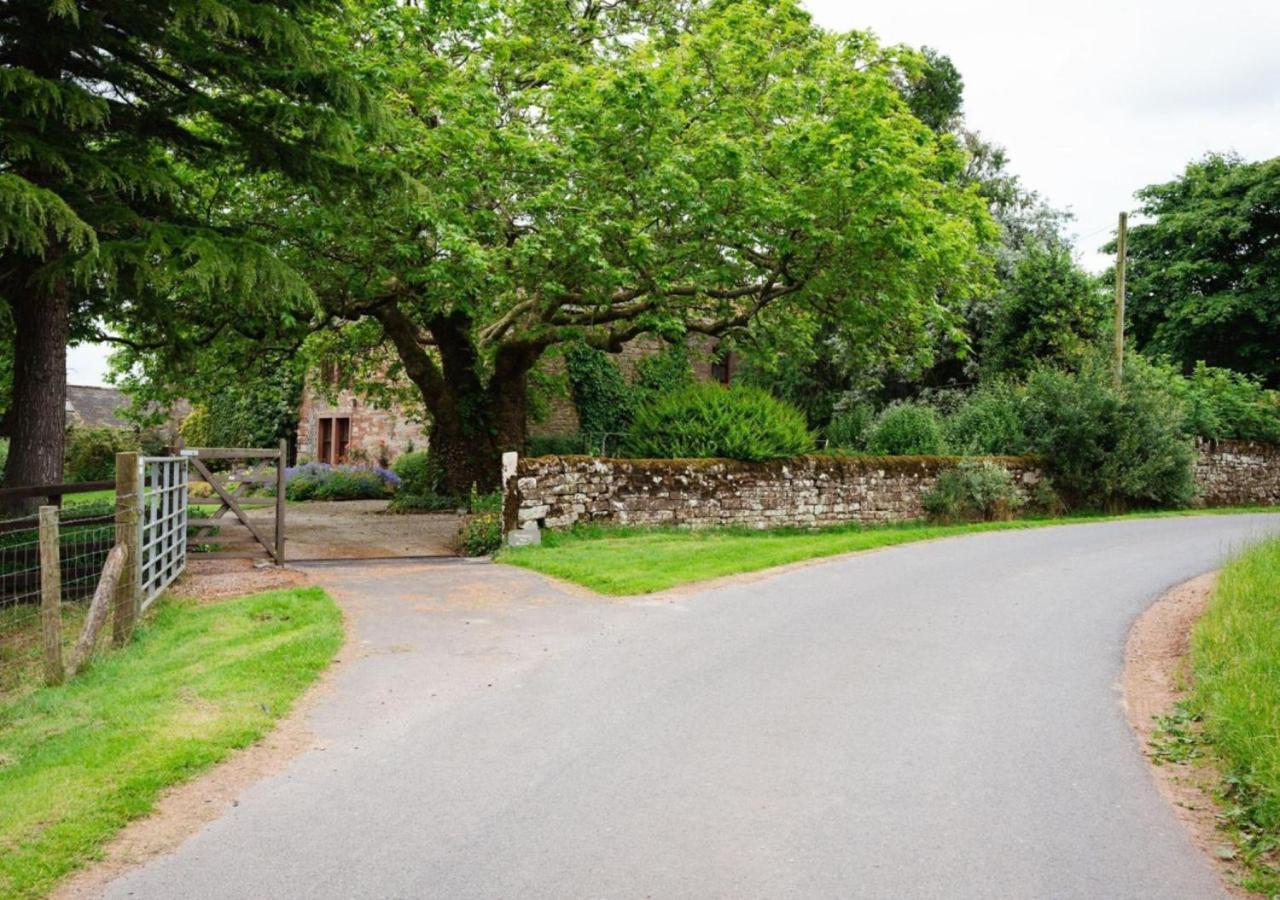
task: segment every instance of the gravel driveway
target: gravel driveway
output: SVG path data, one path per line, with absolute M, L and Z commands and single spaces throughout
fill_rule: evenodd
M 366 500 L 362 501 L 328 502 L 316 501 L 289 504 L 286 513 L 286 557 L 290 561 L 401 557 L 456 556 L 455 539 L 461 517 L 453 513 L 417 514 L 400 515 L 387 513 L 388 500 Z
M 496 566 L 379 563 L 314 570 L 347 608 L 361 654 L 345 660 L 310 716 L 319 747 L 252 788 L 183 846 L 114 882 L 107 895 L 118 898 L 723 897 L 939 897 L 1205 898 L 1223 895 L 1215 876 L 1158 794 L 1124 716 L 1117 684 L 1127 631 L 1135 617 L 1167 587 L 1218 565 L 1229 549 L 1280 526 L 1280 516 L 1245 515 L 1127 521 L 986 534 L 899 547 L 707 589 L 617 601 L 561 590 L 532 573 Z

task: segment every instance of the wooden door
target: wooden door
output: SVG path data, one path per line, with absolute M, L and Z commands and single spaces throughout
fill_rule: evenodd
M 317 449 L 317 461 L 324 463 L 331 463 L 333 454 L 333 418 L 322 418 L 318 420 L 319 432 L 319 437 Z
M 350 430 L 351 422 L 350 418 L 334 418 L 334 457 L 333 462 L 336 464 L 346 462 L 350 438 Z

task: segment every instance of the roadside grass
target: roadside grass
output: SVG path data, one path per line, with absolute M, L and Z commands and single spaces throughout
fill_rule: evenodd
M 1230 559 L 1221 571 L 1207 611 L 1193 631 L 1191 654 L 1193 686 L 1185 707 L 1200 723 L 1199 733 L 1222 775 L 1221 794 L 1224 818 L 1235 837 L 1250 876 L 1243 886 L 1271 897 L 1280 894 L 1280 606 L 1280 538 L 1268 538 Z
M 39 605 L 27 603 L 0 607 L 0 708 L 39 688 L 43 682 L 44 649 Z M 61 609 L 61 629 L 63 660 L 68 659 L 72 648 L 79 637 L 87 612 L 88 602 L 63 602 Z M 109 641 L 110 623 L 103 627 L 102 642 Z M 4 766 L 0 761 L 0 780 L 4 775 Z
M 148 813 L 162 789 L 188 779 L 265 734 L 332 659 L 342 641 L 341 614 L 331 598 L 318 588 L 274 591 L 214 604 L 165 601 L 126 648 L 97 658 L 88 670 L 64 686 L 39 688 L 10 701 L 0 701 L 0 897 L 43 897 L 63 875 L 100 855 L 103 844 L 130 820 Z
M 957 535 L 1116 519 L 1250 512 L 1280 512 L 1276 507 L 1244 507 L 1231 509 L 1158 511 L 1110 516 L 1095 514 L 948 525 L 917 522 L 875 526 L 845 525 L 820 529 L 753 530 L 737 527 L 696 529 L 627 527 L 584 525 L 565 531 L 544 530 L 540 546 L 503 549 L 497 560 L 578 584 L 602 594 L 620 596 L 651 593 L 680 585 L 729 575 L 747 573 L 801 561 Z

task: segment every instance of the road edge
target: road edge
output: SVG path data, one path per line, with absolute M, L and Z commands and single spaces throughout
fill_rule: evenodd
M 1222 777 L 1210 762 L 1201 758 L 1189 763 L 1174 763 L 1158 759 L 1151 745 L 1157 718 L 1168 715 L 1186 695 L 1191 631 L 1206 609 L 1219 572 L 1212 571 L 1175 586 L 1154 602 L 1134 623 L 1126 642 L 1122 683 L 1124 712 L 1155 785 L 1231 897 L 1254 898 L 1262 896 L 1245 890 L 1240 883 L 1247 870 L 1234 857 L 1235 848 L 1231 838 L 1218 827 L 1218 804 L 1213 792 Z
M 244 790 L 284 770 L 294 759 L 309 751 L 326 749 L 307 725 L 311 712 L 321 698 L 331 690 L 336 673 L 360 653 L 353 621 L 355 615 L 333 591 L 328 592 L 342 614 L 343 642 L 317 679 L 295 700 L 290 710 L 259 740 L 235 752 L 192 779 L 176 784 L 162 792 L 148 814 L 127 823 L 101 848 L 101 856 L 63 877 L 48 895 L 49 900 L 86 900 L 101 897 L 111 883 L 158 857 L 175 851 L 187 840 L 236 805 Z M 307 578 L 306 585 L 317 585 Z

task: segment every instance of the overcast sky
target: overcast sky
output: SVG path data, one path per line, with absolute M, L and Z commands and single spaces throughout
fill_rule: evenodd
M 928 45 L 951 57 L 965 80 L 965 108 L 968 125 L 1007 147 L 1013 171 L 1057 206 L 1073 209 L 1080 260 L 1093 271 L 1109 262 L 1095 250 L 1108 239 L 1119 210 L 1132 208 L 1135 189 L 1174 177 L 1189 161 L 1211 151 L 1235 151 L 1252 160 L 1280 156 L 1280 0 L 1079 0 L 1049 4 L 1040 0 L 806 0 L 819 23 L 831 29 L 873 29 L 885 43 Z M 93 345 L 70 350 L 67 379 L 78 384 L 103 384 L 106 351 Z
M 1096 271 L 1110 262 L 1096 252 L 1114 230 L 1117 214 L 1132 207 L 1134 190 L 1175 177 L 1189 161 L 1211 151 L 1235 151 L 1252 160 L 1280 156 L 1280 0 L 1078 0 L 1059 4 L 1034 0 L 804 0 L 820 24 L 836 30 L 871 29 L 886 43 L 926 44 L 951 57 L 964 78 L 966 123 L 1008 149 L 1013 171 L 1056 206 L 1072 208 L 1082 263 Z

